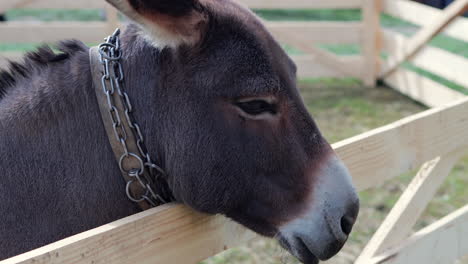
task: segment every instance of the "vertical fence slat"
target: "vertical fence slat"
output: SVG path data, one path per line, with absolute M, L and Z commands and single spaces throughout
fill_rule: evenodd
M 363 4 L 362 9 L 364 30 L 362 44 L 362 51 L 364 59 L 364 66 L 362 69 L 362 80 L 366 86 L 375 86 L 380 67 L 379 59 L 381 47 L 381 35 L 380 22 L 381 4 L 381 0 L 363 0 Z

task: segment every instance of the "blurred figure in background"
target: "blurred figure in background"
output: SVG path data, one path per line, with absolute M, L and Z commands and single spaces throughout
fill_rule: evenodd
M 425 0 L 423 1 L 419 1 L 428 5 L 439 8 L 443 9 L 444 8 L 450 4 L 454 0 Z
M 434 7 L 438 8 L 443 9 L 449 5 L 453 2 L 455 1 L 453 0 L 412 0 L 423 4 L 425 4 Z M 468 13 L 467 13 L 463 16 L 468 16 Z

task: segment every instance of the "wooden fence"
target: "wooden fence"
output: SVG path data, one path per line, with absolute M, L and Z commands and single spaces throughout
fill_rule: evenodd
M 356 262 L 360 264 L 377 263 L 450 263 L 468 253 L 468 205 L 411 236 L 413 226 L 455 163 L 468 148 L 468 98 L 432 80 L 400 67 L 406 61 L 468 88 L 468 61 L 462 57 L 425 44 L 438 32 L 468 42 L 468 19 L 456 16 L 468 8 L 468 0 L 458 0 L 445 10 L 439 10 L 406 0 L 241 0 L 252 8 L 358 8 L 363 10 L 363 20 L 356 22 L 267 22 L 267 26 L 280 41 L 301 49 L 308 55 L 293 57 L 299 66 L 300 77 L 357 77 L 372 86 L 379 77 L 396 89 L 418 101 L 436 108 L 338 143 L 333 146 L 350 170 L 357 188 L 361 190 L 378 186 L 384 182 L 410 170 L 421 168 L 377 232 Z M 0 264 L 23 263 L 196 263 L 229 248 L 256 238 L 255 234 L 221 216 L 208 216 L 197 213 L 180 205 L 171 204 L 152 209 L 1 262 Z M 0 4 L 0 11 L 13 7 L 96 8 L 107 8 L 108 22 L 42 22 L 38 23 L 8 22 L 0 25 L 0 42 L 49 42 L 64 38 L 75 37 L 87 42 L 98 42 L 118 23 L 116 14 L 98 0 L 9 0 Z M 379 18 L 382 11 L 421 26 L 421 30 L 411 38 L 380 27 Z M 315 44 L 360 44 L 362 53 L 356 56 L 339 56 L 319 48 Z M 387 60 L 381 59 L 380 51 L 388 52 Z M 18 55 L 8 54 L 11 59 Z
M 366 4 L 364 9 L 367 11 L 363 22 L 300 22 L 296 21 L 284 22 L 268 22 L 266 27 L 282 42 L 291 45 L 303 51 L 308 55 L 293 57 L 300 69 L 299 73 L 301 77 L 352 77 L 367 79 L 370 86 L 376 74 L 375 69 L 375 57 L 368 54 L 376 54 L 374 42 L 376 27 L 371 30 L 364 30 L 364 23 L 376 25 L 375 11 Z M 117 26 L 117 16 L 114 10 L 108 7 L 104 1 L 90 0 L 73 1 L 69 0 L 3 0 L 0 4 L 0 12 L 13 8 L 106 8 L 108 17 L 106 22 L 21 22 L 15 21 L 0 23 L 0 43 L 43 42 L 52 42 L 68 38 L 76 38 L 88 43 L 98 43 Z M 244 3 L 253 8 L 362 8 L 363 4 L 362 0 L 329 0 L 325 1 L 311 0 L 270 1 L 266 0 L 243 0 Z M 365 47 L 365 56 L 352 56 L 340 57 L 315 47 L 316 44 L 358 44 Z M 4 54 L 4 57 L 17 58 L 20 54 Z M 367 0 L 363 2 L 373 3 L 373 0 Z
M 429 106 L 439 106 L 458 98 L 462 98 L 464 95 L 426 77 L 400 67 L 403 62 L 408 61 L 421 68 L 462 86 L 468 89 L 468 59 L 435 47 L 428 46 L 427 43 L 436 35 L 441 32 L 451 37 L 468 42 L 468 19 L 457 16 L 468 9 L 468 0 L 457 0 L 443 11 L 414 2 L 403 0 L 388 0 L 383 2 L 383 11 L 396 17 L 406 20 L 422 27 L 413 37 L 409 38 L 402 34 L 387 30 L 383 30 L 384 50 L 388 52 L 389 58 L 383 62 L 383 67 L 379 77 L 383 79 L 395 89 Z

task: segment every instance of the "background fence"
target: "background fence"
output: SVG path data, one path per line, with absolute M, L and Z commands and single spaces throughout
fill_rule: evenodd
M 320 22 L 300 22 L 296 21 L 282 22 L 268 22 L 267 27 L 274 35 L 280 41 L 302 50 L 306 55 L 293 57 L 300 69 L 299 74 L 302 77 L 354 77 L 366 79 L 370 86 L 375 78 L 375 36 L 377 22 L 373 5 L 366 4 L 375 2 L 370 0 L 365 3 L 366 14 L 363 22 L 336 22 L 332 21 Z M 0 4 L 0 13 L 11 8 L 58 8 L 62 9 L 85 8 L 105 8 L 108 20 L 104 22 L 12 22 L 0 23 L 0 43 L 43 42 L 52 42 L 68 38 L 76 38 L 88 43 L 98 43 L 118 25 L 117 15 L 113 8 L 107 6 L 104 1 L 82 0 L 78 1 L 64 0 L 9 0 Z M 320 1 L 292 0 L 287 2 L 258 0 L 243 0 L 251 8 L 295 8 L 299 9 L 306 8 L 310 9 L 321 8 L 362 8 L 364 3 L 360 0 L 349 0 L 345 1 L 337 0 Z M 317 48 L 316 44 L 358 44 L 364 47 L 364 56 L 351 56 L 341 57 Z M 4 57 L 14 58 L 20 56 L 17 54 L 4 54 Z
M 459 17 L 468 7 L 468 0 L 457 0 L 443 11 L 406 0 L 289 0 L 243 0 L 251 8 L 324 9 L 362 9 L 362 20 L 350 22 L 329 21 L 311 22 L 298 21 L 266 22 L 268 28 L 279 41 L 301 50 L 302 54 L 293 57 L 299 67 L 299 77 L 352 77 L 360 79 L 368 86 L 373 86 L 377 79 L 381 79 L 395 89 L 428 106 L 439 107 L 336 144 L 334 148 L 349 168 L 359 190 L 375 187 L 396 176 L 416 168 L 421 169 L 359 258 L 356 263 L 450 263 L 468 253 L 468 206 L 463 208 L 409 237 L 414 224 L 456 162 L 468 147 L 468 100 L 462 93 L 404 67 L 407 62 L 463 87 L 468 88 L 468 62 L 464 57 L 426 44 L 440 32 L 449 37 L 468 42 L 468 19 Z M 118 221 L 0 263 L 195 263 L 226 249 L 256 238 L 255 234 L 220 216 L 212 217 L 199 214 L 179 205 L 166 205 Z M 106 21 L 88 22 L 0 22 L 0 43 L 51 42 L 66 38 L 77 38 L 88 43 L 98 43 L 119 24 L 117 13 L 102 1 L 90 0 L 10 0 L 0 3 L 0 12 L 14 7 L 41 8 L 102 8 L 106 10 Z M 382 12 L 405 20 L 420 27 L 412 37 L 380 26 L 380 16 Z M 360 46 L 360 54 L 341 56 L 321 47 L 325 44 L 351 44 Z M 19 54 L 9 53 L 2 56 L 12 59 L 18 58 Z

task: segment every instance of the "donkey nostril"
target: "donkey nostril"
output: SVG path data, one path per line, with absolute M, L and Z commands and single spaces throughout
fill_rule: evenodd
M 341 218 L 340 223 L 342 232 L 348 237 L 351 232 L 353 227 L 357 219 L 358 214 L 359 210 L 359 200 L 357 200 L 351 204 L 350 205 L 347 210 L 344 216 Z
M 354 220 L 353 218 L 348 216 L 345 216 L 341 218 L 341 228 L 343 232 L 347 235 L 349 235 L 351 233 L 354 222 Z

